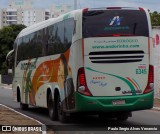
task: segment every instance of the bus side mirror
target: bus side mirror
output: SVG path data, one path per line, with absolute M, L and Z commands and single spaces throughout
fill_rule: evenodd
M 9 69 L 12 69 L 14 62 L 14 50 L 12 50 L 7 54 L 6 59 L 6 64 Z

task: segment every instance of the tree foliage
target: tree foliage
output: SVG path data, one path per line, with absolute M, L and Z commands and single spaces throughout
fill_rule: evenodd
M 154 13 L 150 13 L 152 26 L 160 26 L 160 13 L 159 13 L 156 11 L 152 12 Z
M 14 25 L 6 26 L 1 29 L 0 30 L 0 74 L 4 74 L 6 72 L 7 68 L 5 62 L 7 53 L 11 50 L 13 49 L 14 40 L 15 40 L 20 31 L 26 27 L 26 26 L 19 24 L 21 25 Z

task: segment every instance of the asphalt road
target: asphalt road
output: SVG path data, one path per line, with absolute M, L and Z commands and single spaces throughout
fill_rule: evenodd
M 125 122 L 119 122 L 115 120 L 101 119 L 100 119 L 96 116 L 77 116 L 72 118 L 68 124 L 63 124 L 58 121 L 51 121 L 49 118 L 47 109 L 30 107 L 28 111 L 22 111 L 19 106 L 19 103 L 13 101 L 12 98 L 12 91 L 13 90 L 9 89 L 0 88 L 0 104 L 3 104 L 14 109 L 39 121 L 48 126 L 47 127 L 47 128 L 57 130 L 57 133 L 64 133 L 65 130 L 65 134 L 102 134 L 106 134 L 110 133 L 115 134 L 123 134 L 127 133 L 132 134 L 159 134 L 160 132 L 160 131 L 122 131 L 129 128 L 132 127 L 139 128 L 140 126 L 145 127 L 151 127 L 153 128 L 154 126 L 160 130 L 160 111 L 148 110 L 139 111 L 133 112 L 133 114 L 131 118 L 130 118 Z M 115 129 L 115 131 L 108 131 L 108 130 L 109 125 L 110 126 Z M 120 130 L 119 126 L 124 130 L 121 131 L 117 131 L 116 132 L 117 127 Z M 152 126 L 147 126 L 150 125 Z

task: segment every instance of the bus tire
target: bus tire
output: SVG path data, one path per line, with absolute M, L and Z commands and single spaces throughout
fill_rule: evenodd
M 21 100 L 21 96 L 19 96 L 20 106 L 21 109 L 24 110 L 28 110 L 29 105 L 27 104 L 22 103 Z M 19 93 L 20 93 L 20 92 L 19 91 Z
M 124 115 L 118 116 L 117 119 L 119 121 L 126 121 L 127 120 L 129 116 L 125 114 Z
M 121 113 L 118 117 L 117 115 L 117 120 L 120 121 L 125 121 L 129 118 L 127 117 L 132 117 L 132 113 L 131 112 L 127 112 L 125 113 Z
M 67 118 L 66 113 L 61 109 L 63 109 L 62 106 L 60 98 L 60 96 L 58 96 L 57 99 L 56 103 L 57 101 L 57 107 L 58 117 L 59 121 L 63 123 L 67 123 L 68 121 L 68 116 Z
M 23 104 L 21 101 L 20 104 L 20 108 L 23 110 L 28 110 L 28 104 Z
M 52 95 L 51 93 L 50 93 L 48 101 L 48 110 L 50 119 L 54 121 L 58 120 L 58 115 L 56 107 L 56 104 L 54 100 L 53 102 Z

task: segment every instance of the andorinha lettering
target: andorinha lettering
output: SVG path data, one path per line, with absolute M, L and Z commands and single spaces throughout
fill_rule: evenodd
M 126 94 L 135 93 L 142 93 L 142 90 L 138 90 L 132 91 L 133 90 L 130 90 L 126 91 L 122 91 L 122 94 Z
M 138 39 L 119 39 L 118 38 L 117 43 L 133 43 L 138 42 Z
M 117 27 L 113 26 L 115 27 L 105 27 L 104 30 L 109 30 L 107 31 L 116 30 L 129 30 L 131 28 L 128 26 L 123 26 Z
M 22 63 L 21 66 L 21 70 L 26 70 L 28 68 L 30 70 L 37 68 L 36 67 L 36 66 L 35 62 L 29 62 L 27 63 Z

